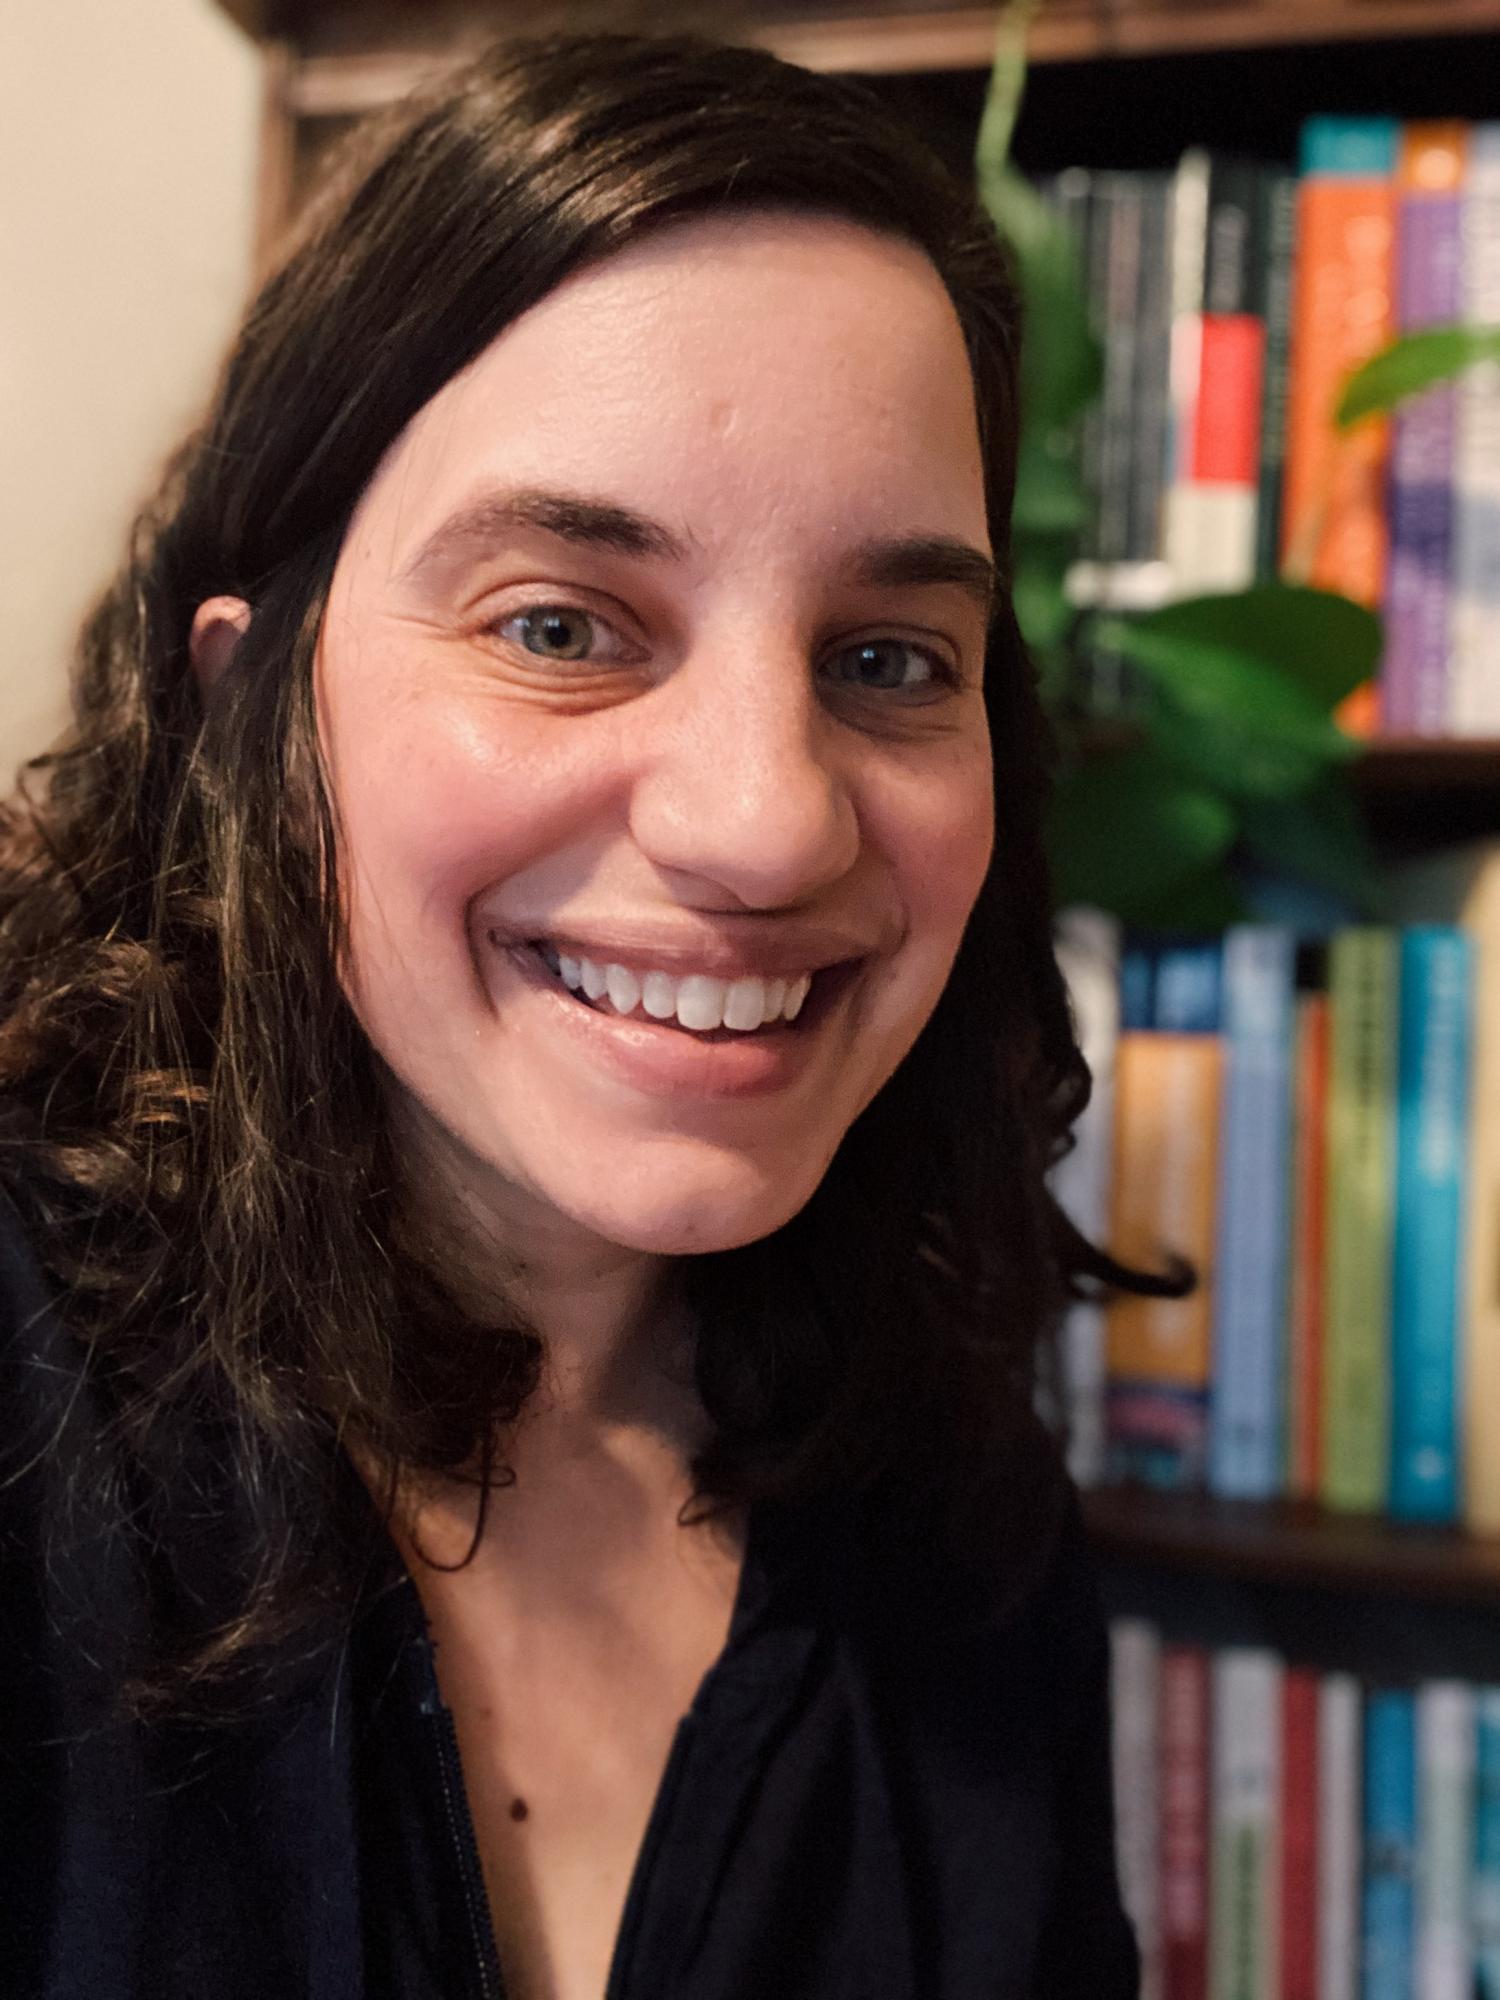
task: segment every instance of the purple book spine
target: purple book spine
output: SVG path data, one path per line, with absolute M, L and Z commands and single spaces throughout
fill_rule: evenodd
M 1390 472 L 1390 557 L 1386 602 L 1387 638 L 1382 699 L 1386 733 L 1442 734 L 1448 731 L 1452 607 L 1450 578 L 1454 532 L 1454 480 L 1458 399 L 1453 385 L 1443 383 L 1395 413 Z M 1407 189 L 1400 202 L 1397 268 L 1397 322 L 1401 334 L 1454 323 L 1462 314 L 1462 205 L 1460 195 Z

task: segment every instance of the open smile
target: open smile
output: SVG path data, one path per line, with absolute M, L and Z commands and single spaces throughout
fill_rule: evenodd
M 489 940 L 528 972 L 581 1009 L 677 1040 L 713 1045 L 804 1039 L 815 1028 L 860 971 L 862 960 L 850 960 L 788 977 L 747 975 L 729 979 L 704 973 L 672 974 L 648 967 L 599 962 L 561 950 L 549 940 L 537 939 L 518 944 L 492 932 Z

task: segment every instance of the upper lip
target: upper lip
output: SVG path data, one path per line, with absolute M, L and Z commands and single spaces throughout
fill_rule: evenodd
M 513 924 L 489 923 L 489 935 L 501 944 L 548 944 L 559 953 L 591 960 L 601 966 L 612 963 L 682 975 L 702 973 L 731 980 L 737 977 L 792 978 L 868 956 L 874 948 L 869 941 L 828 926 L 781 925 L 774 931 L 728 939 L 720 933 L 693 933 L 613 922 L 606 928 Z

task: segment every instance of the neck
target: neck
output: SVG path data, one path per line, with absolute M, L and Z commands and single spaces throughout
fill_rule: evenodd
M 701 1443 L 701 1414 L 692 1385 L 692 1323 L 682 1299 L 677 1260 L 605 1242 L 521 1187 L 467 1157 L 459 1157 L 449 1135 L 433 1131 L 409 1105 L 398 1114 L 397 1131 L 409 1194 L 408 1209 L 417 1234 L 465 1307 L 479 1316 L 494 1312 L 497 1298 L 513 1306 L 542 1340 L 544 1355 L 541 1385 L 518 1426 L 516 1448 L 531 1458 L 554 1436 L 575 1450 L 589 1437 L 601 1440 L 635 1431 L 677 1444 L 685 1463 Z

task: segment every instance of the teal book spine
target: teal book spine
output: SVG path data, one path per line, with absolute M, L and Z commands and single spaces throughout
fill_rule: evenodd
M 1391 1512 L 1402 1519 L 1441 1522 L 1457 1520 L 1462 1486 L 1459 1460 L 1465 1172 L 1469 1143 L 1473 950 L 1469 935 L 1455 928 L 1423 925 L 1402 933 L 1398 1075 L 1397 1156 L 1392 1295 Z
M 1480 1689 L 1477 1699 L 1473 1861 L 1471 1904 L 1474 1946 L 1474 2000 L 1500 2000 L 1500 1687 Z
M 1365 1829 L 1362 1895 L 1362 1965 L 1361 2000 L 1413 2000 L 1417 1808 L 1415 1702 L 1410 1690 L 1373 1690 L 1365 1708 Z

